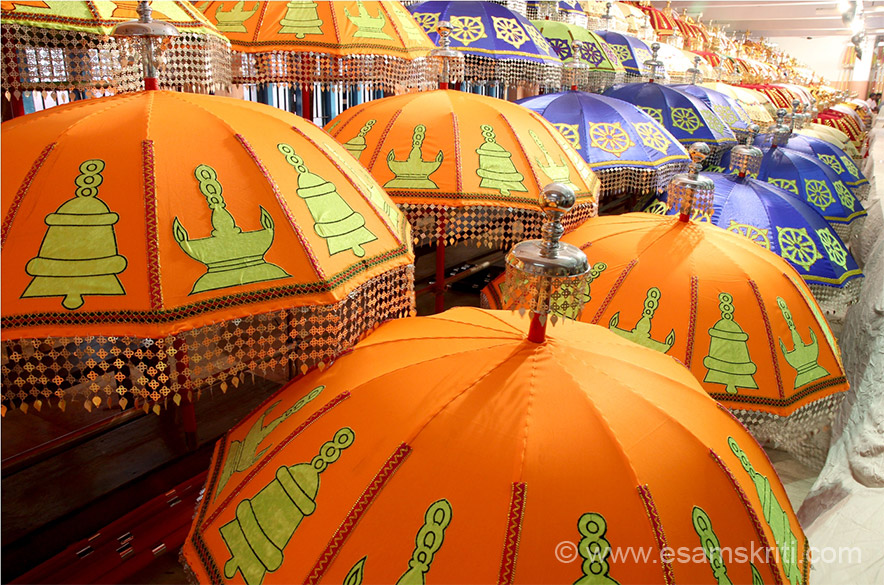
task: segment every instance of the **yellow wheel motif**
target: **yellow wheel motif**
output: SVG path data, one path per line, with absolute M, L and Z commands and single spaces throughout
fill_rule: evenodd
M 591 124 L 589 130 L 589 135 L 592 146 L 619 157 L 627 150 L 636 145 L 634 143 L 619 123 L 599 123 Z
M 736 113 L 732 110 L 720 104 L 713 104 L 712 108 L 715 114 L 729 126 L 733 126 L 740 121 Z
M 498 38 L 518 49 L 523 44 L 528 41 L 528 37 L 524 29 L 516 19 L 510 18 L 492 17 L 494 28 Z
M 661 215 L 665 215 L 669 209 L 668 204 L 662 201 L 654 200 L 649 206 L 645 208 L 644 212 Z
M 840 175 L 844 173 L 844 169 L 836 156 L 832 155 L 823 154 L 819 154 L 818 158 L 827 165 L 835 172 Z
M 726 230 L 743 236 L 756 243 L 769 251 L 771 248 L 768 229 L 761 229 L 751 225 L 738 223 L 734 220 L 730 220 L 730 224 Z
M 640 109 L 650 116 L 660 124 L 664 125 L 662 113 L 662 109 L 653 108 L 640 106 Z
M 660 152 L 666 154 L 672 142 L 661 132 L 660 128 L 653 123 L 649 122 L 641 122 L 634 125 L 635 128 L 643 144 Z
M 484 25 L 480 17 L 458 16 L 452 16 L 450 20 L 450 24 L 452 28 L 450 37 L 459 42 L 464 46 L 468 46 L 471 43 L 487 37 Z
M 435 32 L 438 24 L 439 13 L 415 13 L 413 16 L 416 22 L 428 33 Z
M 579 150 L 581 148 L 578 124 L 573 124 L 557 123 L 553 124 L 572 145 L 575 149 Z
M 627 45 L 622 45 L 615 44 L 609 45 L 618 58 L 621 64 L 629 60 L 631 56 Z
M 688 108 L 673 108 L 671 113 L 672 125 L 690 134 L 692 134 L 701 127 L 701 122 L 695 111 Z
M 830 190 L 823 180 L 805 179 L 805 185 L 806 197 L 809 202 L 820 210 L 824 211 L 834 202 L 834 198 Z
M 853 194 L 840 180 L 834 183 L 836 192 L 840 201 L 845 208 L 852 211 L 856 203 L 856 199 Z
M 781 228 L 777 227 L 778 235 L 778 242 L 782 257 L 795 265 L 801 266 L 804 270 L 808 270 L 816 261 L 822 257 L 813 241 L 807 233 L 806 228 Z
M 816 231 L 825 250 L 830 260 L 841 267 L 846 270 L 847 260 L 847 252 L 836 236 L 831 231 L 828 227 Z
M 855 177 L 859 178 L 859 172 L 857 167 L 854 163 L 849 157 L 845 156 L 841 156 L 840 158 L 848 172 Z
M 796 195 L 799 195 L 799 193 L 796 180 L 790 180 L 778 178 L 768 178 L 767 182 L 776 186 L 780 188 L 791 192 Z
M 531 26 L 532 27 L 525 27 L 531 39 L 537 47 L 548 55 L 553 56 L 557 55 L 551 44 L 535 27 Z

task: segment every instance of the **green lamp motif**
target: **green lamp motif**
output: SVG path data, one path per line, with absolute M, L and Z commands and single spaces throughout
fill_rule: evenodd
M 340 457 L 342 451 L 352 445 L 356 434 L 348 427 L 343 427 L 335 433 L 333 440 L 324 443 L 310 463 L 301 463 L 288 467 L 283 466 L 277 469 L 276 478 L 253 497 L 240 501 L 236 509 L 236 518 L 219 528 L 221 535 L 231 553 L 231 559 L 224 564 L 224 577 L 231 580 L 239 571 L 247 585 L 260 585 L 267 572 L 278 571 L 284 560 L 284 549 L 303 520 L 315 512 L 317 495 L 320 485 L 320 474 Z
M 396 160 L 394 150 L 390 150 L 387 157 L 387 166 L 396 177 L 385 184 L 383 188 L 396 189 L 439 189 L 438 185 L 429 178 L 440 166 L 443 160 L 443 152 L 439 150 L 434 160 L 428 161 L 423 160 L 421 149 L 426 133 L 426 125 L 419 124 L 413 129 L 412 146 L 408 157 L 405 161 Z
M 659 301 L 662 295 L 660 289 L 652 286 L 647 292 L 642 315 L 632 330 L 628 331 L 618 327 L 620 316 L 619 311 L 613 315 L 609 322 L 609 329 L 621 336 L 647 348 L 665 353 L 673 346 L 675 339 L 675 333 L 673 328 L 663 342 L 652 339 L 650 332 L 652 319 L 659 305 Z
M 709 352 L 702 362 L 708 370 L 703 382 L 725 384 L 727 393 L 732 394 L 738 393 L 736 388 L 757 389 L 758 387 L 753 377 L 758 368 L 750 359 L 747 343 L 748 336 L 734 319 L 733 296 L 723 291 L 719 296 L 719 307 L 722 317 L 708 330 L 711 338 Z
M 226 207 L 226 203 L 222 195 L 223 189 L 213 168 L 202 163 L 194 170 L 194 175 L 212 213 L 211 219 L 213 230 L 208 238 L 190 239 L 188 233 L 176 216 L 173 222 L 173 237 L 188 256 L 207 266 L 207 271 L 194 283 L 190 294 L 289 277 L 283 269 L 265 261 L 264 257 L 274 241 L 274 222 L 267 210 L 260 206 L 260 222 L 264 229 L 246 232 L 236 225 L 235 220 Z

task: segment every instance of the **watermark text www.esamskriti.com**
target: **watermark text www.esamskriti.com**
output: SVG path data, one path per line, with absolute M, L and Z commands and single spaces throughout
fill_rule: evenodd
M 583 550 L 579 550 L 577 542 L 563 541 L 557 544 L 554 551 L 555 557 L 559 562 L 565 563 L 589 561 L 612 563 L 672 564 L 701 563 L 708 563 L 709 552 L 702 547 L 665 547 L 661 549 L 650 547 L 611 547 L 583 546 Z M 788 559 L 796 559 L 795 551 L 782 551 L 777 548 L 757 546 L 753 542 L 750 547 L 723 547 L 715 550 L 715 557 L 720 558 L 727 564 L 735 563 L 740 564 L 748 562 L 766 564 L 772 561 L 779 563 L 784 556 Z M 812 564 L 827 564 L 831 563 L 846 564 L 861 564 L 862 550 L 858 547 L 810 547 L 809 556 Z

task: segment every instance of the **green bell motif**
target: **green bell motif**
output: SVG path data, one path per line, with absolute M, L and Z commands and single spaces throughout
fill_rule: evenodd
M 353 210 L 350 206 L 337 192 L 335 185 L 308 170 L 302 158 L 298 156 L 290 145 L 280 142 L 277 149 L 284 155 L 286 160 L 299 173 L 297 195 L 304 200 L 314 220 L 314 230 L 318 235 L 326 240 L 330 256 L 350 249 L 358 257 L 362 257 L 366 254 L 361 245 L 377 240 L 376 236 L 365 227 L 364 217 Z
M 367 146 L 365 136 L 372 128 L 377 121 L 373 119 L 369 119 L 360 130 L 358 134 L 343 144 L 344 148 L 349 152 L 358 160 Z
M 508 196 L 511 191 L 522 192 L 528 192 L 522 182 L 524 177 L 516 168 L 512 160 L 512 154 L 497 143 L 493 126 L 483 124 L 480 128 L 485 142 L 475 151 L 479 156 L 479 168 L 475 171 L 481 179 L 479 187 L 499 190 L 502 195 Z
M 618 310 L 609 322 L 609 329 L 622 337 L 648 348 L 665 353 L 671 348 L 675 340 L 675 332 L 672 328 L 664 342 L 652 339 L 650 332 L 652 318 L 658 307 L 662 292 L 656 287 L 652 287 L 647 292 L 642 316 L 631 331 L 618 328 L 620 314 Z
M 753 377 L 758 368 L 751 360 L 746 343 L 749 337 L 734 320 L 733 296 L 724 292 L 719 295 L 721 318 L 708 330 L 711 337 L 708 355 L 703 359 L 703 364 L 708 370 L 703 382 L 724 384 L 728 394 L 737 394 L 737 388 L 758 389 Z
M 777 303 L 790 330 L 794 349 L 788 352 L 782 339 L 778 339 L 781 350 L 787 362 L 790 366 L 796 370 L 796 378 L 794 384 L 794 389 L 829 375 L 829 372 L 818 364 L 819 350 L 819 345 L 813 329 L 809 328 L 811 342 L 806 345 L 797 330 L 791 314 L 783 298 L 777 297 Z
M 428 177 L 441 166 L 443 158 L 443 151 L 439 151 L 433 161 L 423 161 L 421 149 L 426 133 L 426 125 L 420 124 L 413 129 L 412 147 L 408 157 L 405 161 L 395 160 L 395 152 L 391 149 L 387 157 L 388 168 L 397 176 L 385 184 L 383 188 L 400 189 L 439 189 L 438 185 Z
M 219 531 L 233 557 L 224 564 L 224 574 L 227 579 L 231 579 L 240 571 L 247 585 L 259 585 L 267 573 L 278 570 L 284 561 L 284 549 L 303 520 L 316 510 L 316 498 L 320 484 L 320 474 L 340 457 L 342 451 L 352 445 L 355 439 L 354 432 L 347 426 L 336 431 L 332 441 L 325 442 L 310 463 L 302 463 L 289 467 L 281 466 L 276 473 L 276 478 L 253 497 L 239 502 L 236 509 L 236 518 L 221 527 Z
M 79 166 L 80 174 L 75 180 L 77 187 L 74 198 L 64 203 L 44 220 L 48 228 L 44 236 L 38 255 L 27 263 L 24 271 L 33 278 L 20 298 L 52 297 L 63 296 L 62 306 L 69 310 L 75 310 L 84 304 L 83 295 L 126 295 L 117 275 L 127 268 L 127 259 L 119 254 L 113 226 L 119 221 L 119 214 L 110 211 L 107 205 L 96 196 L 103 179 L 101 173 L 105 167 L 104 160 L 90 159 Z
M 177 217 L 173 220 L 173 236 L 185 254 L 207 266 L 207 271 L 193 285 L 191 294 L 289 277 L 288 273 L 276 265 L 265 261 L 264 257 L 273 242 L 275 227 L 272 217 L 263 207 L 259 206 L 262 229 L 244 233 L 237 225 L 234 218 L 226 208 L 226 203 L 222 195 L 223 189 L 213 168 L 205 164 L 197 166 L 194 172 L 199 188 L 212 212 L 211 221 L 213 229 L 209 237 L 192 239 Z
M 302 39 L 309 34 L 322 34 L 321 26 L 323 25 L 323 21 L 319 18 L 317 10 L 317 2 L 309 0 L 293 0 L 288 3 L 286 15 L 279 21 L 280 25 L 279 33 L 284 34 L 294 34 L 298 39 Z

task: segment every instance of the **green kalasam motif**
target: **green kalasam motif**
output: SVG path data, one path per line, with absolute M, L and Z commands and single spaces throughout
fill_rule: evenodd
M 793 346 L 792 351 L 787 351 L 785 344 L 780 337 L 779 342 L 780 348 L 788 364 L 796 370 L 796 378 L 794 384 L 795 389 L 827 376 L 829 372 L 818 364 L 819 350 L 818 342 L 813 329 L 809 327 L 810 337 L 810 343 L 805 344 L 797 330 L 790 311 L 784 299 L 777 297 L 777 304 L 790 330 Z
M 609 321 L 609 329 L 621 336 L 647 348 L 665 353 L 673 346 L 675 339 L 675 333 L 673 328 L 662 342 L 651 338 L 651 322 L 658 307 L 662 295 L 660 289 L 652 286 L 647 292 L 642 314 L 632 331 L 618 328 L 620 316 L 619 310 Z
M 357 0 L 357 14 L 351 14 L 346 6 L 344 9 L 344 14 L 351 23 L 357 27 L 356 31 L 353 35 L 354 38 L 366 38 L 392 40 L 390 36 L 382 30 L 386 23 L 386 19 L 382 9 L 378 5 L 378 14 L 374 17 L 368 12 L 362 0 Z
M 749 337 L 734 319 L 733 296 L 723 291 L 719 295 L 721 318 L 708 331 L 711 338 L 709 352 L 702 362 L 708 371 L 703 381 L 709 383 L 724 384 L 728 394 L 736 394 L 739 388 L 754 389 L 758 388 L 753 376 L 757 369 L 749 354 L 747 342 Z
M 338 194 L 335 185 L 308 170 L 302 158 L 295 153 L 293 147 L 281 142 L 277 148 L 284 156 L 286 161 L 299 173 L 297 195 L 304 200 L 313 219 L 315 233 L 327 241 L 329 256 L 349 250 L 361 258 L 366 254 L 362 246 L 377 239 L 375 235 L 365 227 L 365 220 L 363 216 L 352 209 L 348 203 Z
M 447 499 L 440 499 L 429 506 L 425 514 L 425 522 L 416 535 L 415 546 L 411 559 L 408 564 L 409 568 L 397 581 L 397 585 L 423 585 L 426 581 L 426 575 L 430 570 L 432 561 L 444 542 L 445 532 L 452 519 L 452 508 Z
M 578 531 L 583 538 L 578 543 L 578 552 L 584 560 L 581 565 L 582 571 L 584 576 L 575 581 L 574 585 L 620 585 L 617 581 L 609 576 L 610 569 L 607 560 L 611 553 L 611 545 L 605 538 L 607 527 L 605 518 L 597 513 L 587 513 L 582 515 L 578 521 Z
M 688 108 L 673 108 L 670 115 L 673 126 L 682 130 L 690 134 L 692 134 L 702 126 L 700 119 L 694 111 Z
M 358 161 L 362 152 L 366 149 L 367 145 L 365 138 L 366 135 L 376 123 L 376 119 L 370 119 L 365 123 L 356 136 L 343 143 L 344 148 L 354 156 Z
M 570 170 L 566 160 L 560 154 L 560 165 L 557 165 L 539 137 L 533 130 L 529 130 L 528 132 L 532 139 L 544 155 L 546 166 L 539 158 L 535 158 L 535 161 L 543 172 L 546 174 L 550 181 L 565 184 L 576 190 L 580 189 L 570 181 Z
M 847 262 L 847 252 L 830 228 L 823 228 L 815 231 L 819 238 L 827 255 L 831 261 L 846 270 Z
M 214 499 L 218 496 L 234 473 L 238 473 L 246 471 L 260 460 L 273 444 L 269 444 L 259 451 L 259 446 L 270 433 L 280 424 L 296 413 L 320 394 L 326 386 L 318 386 L 277 417 L 265 424 L 265 419 L 280 401 L 272 403 L 251 426 L 245 438 L 241 441 L 231 441 L 227 449 L 227 455 L 220 473 Z
M 818 158 L 827 165 L 834 171 L 839 175 L 843 173 L 844 169 L 838 159 L 836 155 L 818 154 Z
M 276 478 L 253 497 L 239 502 L 236 509 L 236 518 L 220 527 L 220 533 L 232 555 L 224 566 L 225 579 L 232 579 L 239 571 L 247 585 L 258 585 L 263 582 L 266 573 L 278 570 L 284 561 L 284 549 L 303 520 L 316 510 L 316 499 L 320 485 L 320 474 L 332 463 L 338 460 L 342 452 L 353 444 L 356 435 L 349 427 L 338 429 L 331 441 L 324 443 L 310 463 L 301 463 L 288 467 L 283 466 L 277 469 Z
M 37 256 L 31 259 L 25 267 L 25 272 L 33 278 L 20 298 L 64 297 L 61 303 L 64 308 L 70 311 L 80 308 L 84 304 L 83 295 L 126 295 L 117 275 L 126 269 L 128 262 L 119 252 L 113 227 L 119 220 L 119 215 L 111 211 L 97 196 L 103 180 L 102 173 L 106 163 L 99 159 L 89 159 L 79 165 L 80 173 L 75 180 L 75 197 L 62 204 L 54 213 L 47 215 L 44 221 L 48 227 L 45 233 Z
M 502 195 L 507 196 L 512 192 L 528 192 L 523 183 L 524 177 L 516 168 L 512 160 L 512 154 L 496 142 L 496 137 L 493 127 L 489 125 L 482 125 L 480 128 L 485 141 L 476 151 L 479 156 L 479 167 L 475 172 L 481 179 L 479 187 L 498 190 Z
M 262 229 L 244 233 L 237 225 L 234 218 L 226 208 L 226 203 L 222 195 L 223 189 L 216 172 L 212 167 L 203 164 L 197 166 L 194 172 L 199 188 L 212 212 L 211 220 L 213 229 L 209 238 L 191 239 L 176 215 L 173 221 L 173 236 L 183 251 L 189 256 L 207 266 L 207 272 L 195 282 L 190 293 L 194 294 L 229 287 L 284 278 L 291 276 L 278 266 L 265 261 L 264 257 L 274 241 L 275 223 L 264 207 L 259 206 Z
M 217 5 L 215 13 L 215 19 L 218 30 L 225 32 L 235 32 L 244 33 L 248 32 L 245 22 L 257 12 L 260 6 L 256 3 L 251 10 L 244 9 L 244 2 L 238 2 L 228 10 L 222 10 L 223 5 Z
M 750 563 L 751 570 L 752 576 L 752 585 L 764 585 L 764 581 L 760 572 L 754 563 Z
M 809 202 L 820 210 L 825 211 L 835 200 L 829 188 L 824 181 L 811 179 L 804 179 L 806 198 Z
M 779 559 L 785 574 L 791 585 L 802 585 L 804 576 L 798 566 L 799 554 L 799 542 L 791 528 L 788 514 L 780 504 L 772 490 L 770 482 L 767 477 L 755 470 L 747 455 L 739 446 L 733 437 L 728 437 L 728 444 L 753 483 L 760 502 L 761 510 L 774 538 L 779 551 Z
M 807 232 L 806 228 L 782 228 L 777 226 L 777 237 L 781 255 L 787 260 L 796 265 L 801 266 L 804 270 L 808 270 L 816 261 L 822 258 L 815 244 Z
M 707 513 L 699 507 L 695 506 L 692 512 L 692 520 L 694 528 L 700 540 L 702 548 L 707 559 L 715 580 L 718 585 L 733 585 L 727 574 L 727 568 L 722 557 L 720 542 L 713 529 L 711 521 Z
M 791 180 L 779 178 L 768 178 L 767 182 L 785 190 L 789 191 L 796 195 L 800 195 L 797 185 L 796 180 Z
M 848 211 L 853 211 L 854 207 L 856 204 L 856 199 L 852 192 L 840 181 L 836 181 L 834 184 L 835 190 L 839 200 Z
M 390 150 L 387 157 L 387 166 L 396 177 L 384 185 L 384 189 L 439 189 L 438 185 L 428 177 L 438 170 L 443 160 L 443 153 L 440 149 L 433 160 L 427 161 L 423 160 L 421 148 L 426 134 L 426 125 L 418 124 L 413 130 L 411 150 L 406 160 L 396 160 L 394 149 Z
M 319 18 L 317 10 L 317 3 L 311 0 L 293 0 L 288 2 L 286 16 L 279 21 L 280 26 L 279 34 L 293 34 L 297 39 L 302 39 L 307 35 L 322 35 L 322 30 L 323 20 Z

